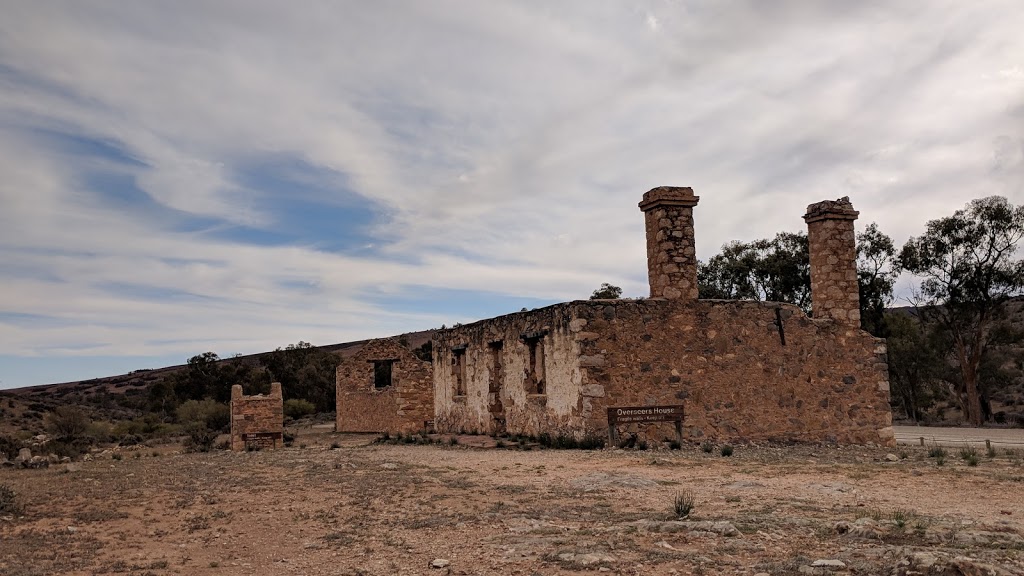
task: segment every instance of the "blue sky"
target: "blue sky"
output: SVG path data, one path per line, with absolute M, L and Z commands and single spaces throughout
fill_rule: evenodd
M 6 2 L 0 22 L 0 388 L 80 379 L 178 363 L 199 352 L 254 353 L 303 340 L 324 344 L 424 329 L 587 296 L 604 281 L 621 285 L 628 297 L 647 294 L 643 220 L 636 206 L 643 192 L 658 185 L 692 185 L 702 200 L 696 210 L 698 255 L 709 258 L 725 242 L 800 230 L 806 204 L 849 195 L 861 213 L 860 227 L 874 221 L 899 243 L 976 197 L 999 194 L 1024 202 L 1024 5 L 1018 1 L 947 2 L 720 2 L 583 0 L 560 2 L 304 2 L 301 10 L 281 2 L 239 0 L 169 3 Z

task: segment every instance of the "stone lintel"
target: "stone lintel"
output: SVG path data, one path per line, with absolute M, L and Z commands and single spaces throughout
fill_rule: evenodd
M 854 209 L 849 197 L 844 197 L 834 201 L 824 201 L 809 205 L 806 213 L 804 217 L 806 223 L 810 223 L 825 220 L 856 220 L 860 213 Z
M 644 194 L 642 200 L 638 205 L 642 212 L 646 212 L 660 206 L 688 206 L 690 207 L 698 205 L 699 197 L 694 195 L 692 188 L 688 187 L 677 187 L 663 186 L 654 188 Z

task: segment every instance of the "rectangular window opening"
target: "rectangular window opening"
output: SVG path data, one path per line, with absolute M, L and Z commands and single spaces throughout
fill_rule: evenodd
M 489 343 L 489 347 L 491 364 L 490 377 L 490 392 L 497 393 L 499 390 L 500 383 L 503 379 L 503 372 L 504 368 L 502 360 L 503 344 L 502 340 Z
M 395 359 L 387 359 L 383 360 L 373 360 L 373 374 L 374 390 L 380 390 L 392 386 L 393 382 L 393 364 L 398 361 Z
M 529 351 L 529 358 L 526 379 L 527 393 L 541 395 L 545 394 L 544 356 L 543 334 L 531 334 L 523 336 L 523 340 L 527 346 Z
M 466 367 L 465 358 L 466 346 L 452 347 L 452 373 L 455 383 L 455 396 L 466 396 Z

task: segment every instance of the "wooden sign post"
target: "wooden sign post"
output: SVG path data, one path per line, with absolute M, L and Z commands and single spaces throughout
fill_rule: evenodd
M 668 406 L 613 407 L 607 408 L 610 444 L 615 444 L 617 440 L 617 431 L 616 426 L 620 424 L 637 423 L 674 422 L 677 434 L 677 440 L 682 443 L 682 424 L 684 416 L 684 405 L 670 405 Z

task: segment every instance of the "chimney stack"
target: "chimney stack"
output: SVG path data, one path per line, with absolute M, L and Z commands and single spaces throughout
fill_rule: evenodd
M 645 216 L 648 267 L 651 298 L 661 298 L 683 300 L 698 300 L 697 263 L 694 240 L 693 209 L 699 200 L 690 187 L 657 187 L 645 193 L 639 207 Z
M 854 328 L 860 328 L 860 308 L 856 261 L 856 240 L 853 223 L 859 215 L 847 196 L 835 201 L 824 201 L 809 205 L 804 219 L 808 227 L 812 311 L 815 318 L 830 318 Z

